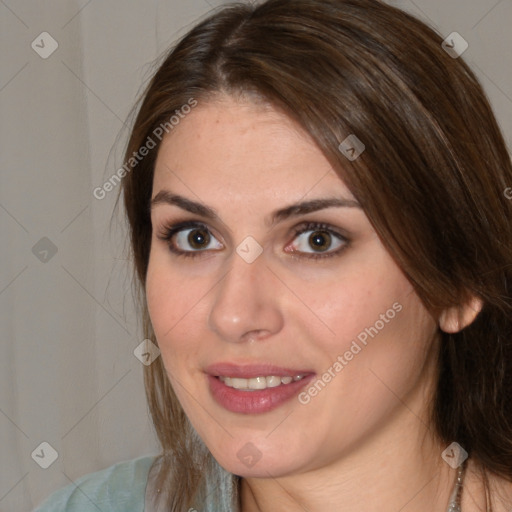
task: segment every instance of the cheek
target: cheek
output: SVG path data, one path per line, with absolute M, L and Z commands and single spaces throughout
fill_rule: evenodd
M 302 328 L 310 332 L 312 337 L 323 340 L 321 344 L 333 358 L 351 348 L 353 341 L 358 341 L 362 348 L 373 338 L 390 335 L 392 338 L 408 313 L 405 306 L 411 303 L 411 297 L 416 297 L 412 286 L 395 265 L 384 258 L 380 258 L 370 263 L 362 266 L 361 262 L 347 263 L 335 278 L 327 278 L 322 282 L 309 287 L 304 283 L 296 283 L 296 289 L 300 289 L 298 294 L 307 298 L 307 305 L 311 313 L 307 319 L 302 315 L 296 318 L 305 318 Z M 418 332 L 417 325 L 414 332 Z
M 150 257 L 146 281 L 146 294 L 148 310 L 153 328 L 165 363 L 167 359 L 166 355 L 175 353 L 186 347 L 190 348 L 196 338 L 193 327 L 199 324 L 193 321 L 193 317 L 201 307 L 201 300 L 207 292 L 207 287 L 204 281 L 194 280 L 189 277 L 185 278 L 170 267 L 169 263 L 162 251 L 155 251 Z
M 350 446 L 363 436 L 374 432 L 395 413 L 403 410 L 406 402 L 412 422 L 417 421 L 414 414 L 421 415 L 425 393 L 431 392 L 430 383 L 434 381 L 432 373 L 435 369 L 435 358 L 430 350 L 437 326 L 416 295 L 410 292 L 408 287 L 399 287 L 390 294 L 384 293 L 383 289 L 360 299 L 365 301 L 347 305 L 347 310 L 339 313 L 333 312 L 330 321 L 335 334 L 329 337 L 317 335 L 311 339 L 316 340 L 316 356 L 320 354 L 319 346 L 323 348 L 319 379 L 326 383 L 306 388 L 301 398 L 306 416 L 319 418 L 318 429 L 326 439 L 335 439 L 334 443 L 341 448 Z M 328 459 L 331 455 L 327 448 L 324 455 Z
M 366 421 L 370 423 L 377 422 L 389 411 L 400 405 L 402 399 L 420 386 L 427 386 L 432 376 L 431 371 L 435 369 L 434 344 L 437 328 L 435 322 L 416 295 L 405 288 L 401 295 L 397 289 L 396 294 L 379 296 L 354 312 L 352 320 L 346 325 L 338 324 L 338 330 L 343 333 L 336 337 L 338 342 L 335 346 L 329 347 L 332 355 L 331 360 L 340 363 L 338 384 L 334 386 L 332 398 L 336 403 L 344 403 L 356 425 Z
M 366 272 L 349 271 L 340 275 L 336 285 L 326 283 L 316 291 L 309 289 L 308 304 L 318 320 L 314 322 L 303 320 L 301 331 L 309 333 L 310 340 L 314 340 L 315 352 L 322 357 L 322 371 L 329 382 L 330 393 L 326 393 L 323 398 L 343 403 L 356 415 L 363 409 L 367 411 L 382 411 L 397 401 L 390 389 L 395 390 L 400 396 L 415 385 L 416 381 L 422 373 L 437 327 L 435 322 L 423 305 L 409 282 L 396 266 L 388 261 L 381 265 L 368 266 Z

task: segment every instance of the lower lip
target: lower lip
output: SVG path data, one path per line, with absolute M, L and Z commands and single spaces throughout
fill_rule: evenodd
M 278 407 L 292 398 L 315 376 L 309 375 L 298 381 L 287 384 L 261 390 L 243 391 L 230 387 L 223 383 L 219 378 L 207 374 L 211 393 L 216 401 L 223 407 L 232 412 L 246 414 L 258 414 L 268 412 Z

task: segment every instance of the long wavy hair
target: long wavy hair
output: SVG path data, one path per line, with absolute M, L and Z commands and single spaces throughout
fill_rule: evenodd
M 154 167 L 163 126 L 168 133 L 177 128 L 169 121 L 194 101 L 201 105 L 217 94 L 240 95 L 264 101 L 294 119 L 311 136 L 360 203 L 387 250 L 411 282 L 426 308 L 432 312 L 463 303 L 472 295 L 482 299 L 483 309 L 472 324 L 454 335 L 439 331 L 438 379 L 431 406 L 431 424 L 441 443 L 459 442 L 481 469 L 489 511 L 493 509 L 487 476 L 490 472 L 512 482 L 512 238 L 511 234 L 512 202 L 506 192 L 512 184 L 512 167 L 507 148 L 483 89 L 462 58 L 453 58 L 442 48 L 442 37 L 414 17 L 377 0 L 268 0 L 258 5 L 234 4 L 223 6 L 188 32 L 167 55 L 144 92 L 127 147 L 126 162 L 152 139 L 155 146 L 139 161 L 132 161 L 121 185 L 129 227 L 136 278 L 139 285 L 145 336 L 156 342 L 144 298 L 152 229 L 149 210 Z M 157 462 L 157 496 L 169 511 L 183 512 L 195 506 L 203 510 L 227 511 L 239 508 L 239 478 L 224 471 L 213 458 L 191 426 L 169 382 L 160 357 L 145 369 L 145 385 L 150 411 L 163 452 Z M 339 144 L 353 133 L 367 146 L 363 154 L 352 162 L 339 151 Z

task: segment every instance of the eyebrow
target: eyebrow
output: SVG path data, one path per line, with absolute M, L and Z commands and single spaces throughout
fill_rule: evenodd
M 344 198 L 322 198 L 297 203 L 275 211 L 271 214 L 269 224 L 272 225 L 277 222 L 281 222 L 286 219 L 295 216 L 303 215 L 325 209 L 334 207 L 363 208 L 356 200 Z M 152 210 L 157 204 L 165 204 L 174 205 L 191 213 L 210 219 L 218 219 L 219 216 L 216 210 L 198 202 L 193 201 L 182 196 L 174 194 L 166 190 L 160 190 L 151 201 L 150 206 Z

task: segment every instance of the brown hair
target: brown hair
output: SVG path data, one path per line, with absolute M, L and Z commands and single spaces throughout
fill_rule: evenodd
M 458 442 L 483 469 L 512 481 L 512 238 L 509 223 L 512 216 L 512 203 L 503 193 L 512 183 L 512 167 L 506 146 L 483 90 L 464 60 L 451 58 L 441 46 L 442 37 L 413 17 L 378 0 L 269 0 L 257 6 L 237 4 L 224 7 L 191 30 L 170 52 L 147 88 L 129 140 L 126 158 L 130 158 L 174 112 L 193 99 L 201 103 L 218 93 L 256 95 L 291 116 L 310 134 L 363 207 L 375 230 L 430 312 L 461 303 L 473 295 L 482 299 L 483 309 L 472 324 L 457 334 L 440 333 L 437 390 L 432 403 L 432 425 L 442 443 Z M 171 511 L 188 510 L 220 470 L 194 434 L 171 387 L 160 358 L 145 370 L 145 384 L 150 410 L 163 451 L 158 477 Z M 129 222 L 134 263 L 143 294 L 151 240 L 150 199 L 158 145 L 123 178 L 124 202 Z M 351 162 L 338 150 L 340 142 L 353 133 L 367 146 L 362 156 Z M 144 302 L 145 335 L 154 338 Z M 233 476 L 234 491 L 239 481 Z

